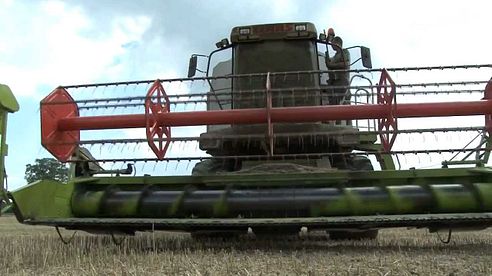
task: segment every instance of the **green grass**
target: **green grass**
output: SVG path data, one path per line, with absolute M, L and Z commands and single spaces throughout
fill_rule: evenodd
M 128 238 L 119 246 L 113 244 L 110 237 L 78 233 L 70 245 L 61 244 L 53 228 L 19 225 L 13 217 L 0 217 L 0 275 L 37 275 L 41 274 L 70 275 L 266 275 L 461 275 L 492 275 L 492 230 L 455 233 L 450 244 L 441 244 L 435 235 L 423 230 L 394 229 L 381 231 L 379 239 L 372 241 L 331 241 L 322 233 L 309 234 L 297 239 L 280 239 L 258 240 L 247 238 L 225 242 L 221 241 L 198 242 L 191 239 L 189 235 L 165 232 L 141 234 Z M 62 233 L 68 237 L 72 232 L 66 230 Z

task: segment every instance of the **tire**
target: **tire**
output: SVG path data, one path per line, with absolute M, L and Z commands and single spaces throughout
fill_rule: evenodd
M 373 240 L 377 238 L 378 234 L 378 230 L 376 228 L 376 230 L 354 231 L 328 231 L 329 237 L 332 240 Z
M 230 159 L 225 160 L 209 159 L 210 160 L 205 160 L 197 163 L 192 170 L 192 176 L 199 176 L 214 175 L 222 173 L 232 172 L 238 169 L 235 167 L 236 163 L 234 160 L 228 160 Z
M 211 159 L 209 160 L 202 161 L 197 163 L 192 170 L 192 176 L 214 175 L 219 171 L 222 169 L 221 163 L 216 161 L 216 160 Z
M 373 171 L 374 169 L 371 162 L 367 157 L 363 156 L 355 156 L 350 160 L 351 166 L 351 170 L 360 171 Z

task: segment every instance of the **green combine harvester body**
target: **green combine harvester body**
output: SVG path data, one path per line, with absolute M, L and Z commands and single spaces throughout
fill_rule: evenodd
M 372 69 L 368 48 L 360 46 L 362 63 L 367 69 L 350 67 L 350 60 L 343 60 L 342 68 L 331 67 L 328 47 L 341 48 L 333 39 L 334 32 L 318 35 L 313 23 L 295 23 L 254 25 L 233 28 L 230 41 L 226 39 L 217 42 L 218 49 L 207 56 L 206 77 L 195 77 L 198 54 L 191 57 L 188 78 L 183 79 L 114 83 L 58 87 L 41 102 L 42 145 L 62 162 L 70 162 L 72 176 L 68 183 L 40 180 L 9 193 L 19 221 L 26 224 L 55 226 L 101 233 L 133 233 L 137 231 L 162 230 L 177 230 L 199 233 L 217 232 L 234 233 L 246 232 L 250 228 L 256 233 L 296 233 L 303 227 L 326 230 L 332 233 L 371 233 L 385 227 L 424 227 L 432 230 L 449 229 L 482 229 L 492 225 L 492 169 L 485 167 L 490 152 L 488 133 L 491 108 L 492 86 L 488 83 L 483 100 L 468 103 L 396 104 L 396 85 L 389 75 L 390 69 Z M 422 133 L 440 130 L 398 130 L 397 120 L 401 118 L 479 115 L 486 115 L 486 127 L 479 130 L 483 138 L 467 157 L 475 153 L 477 158 L 443 162 L 443 168 L 396 170 L 394 160 L 400 152 L 391 149 L 397 133 L 404 132 Z M 132 167 L 122 170 L 105 170 L 101 164 L 107 162 L 148 162 L 149 158 L 139 157 L 96 159 L 81 146 L 90 143 L 128 143 L 136 140 L 113 139 L 82 141 L 80 132 L 84 130 L 145 128 L 148 144 L 157 157 L 152 160 L 170 162 L 184 160 L 197 161 L 190 176 L 132 176 Z M 145 108 L 145 114 L 81 116 L 88 99 L 77 100 L 68 90 L 120 86 L 152 85 L 140 106 Z M 208 154 L 197 157 L 176 156 L 165 156 L 172 142 L 194 140 L 189 137 L 171 137 L 172 127 L 205 125 L 208 129 L 195 139 L 200 150 Z M 204 81 L 211 89 L 195 97 L 191 90 L 186 94 L 168 95 L 164 83 Z M 173 104 L 180 105 L 180 97 L 206 105 L 205 111 L 170 110 Z M 135 98 L 117 98 L 91 101 L 111 107 L 130 106 Z M 214 54 L 230 49 L 232 59 L 218 64 L 210 71 L 210 64 Z M 382 73 L 378 83 L 374 84 L 363 73 Z M 361 127 L 358 122 L 373 120 L 377 125 Z M 356 76 L 370 81 L 363 85 L 353 80 Z M 432 70 L 437 68 L 404 68 L 404 70 Z M 463 66 L 463 68 L 488 68 L 492 66 Z M 429 153 L 409 150 L 408 154 Z M 487 81 L 472 84 L 483 86 Z
M 239 175 L 196 177 L 191 176 L 137 177 L 95 177 L 73 180 L 67 183 L 45 180 L 33 183 L 12 193 L 18 218 L 24 223 L 60 226 L 72 229 L 127 232 L 138 230 L 162 229 L 191 231 L 206 230 L 245 230 L 249 227 L 300 227 L 335 229 L 355 228 L 359 230 L 398 226 L 413 227 L 427 227 L 437 229 L 460 228 L 487 228 L 492 222 L 492 170 L 485 168 L 358 172 L 303 173 L 260 175 Z M 186 190 L 193 186 L 197 190 Z
M 0 180 L 2 184 L 0 186 L 0 215 L 10 210 L 12 206 L 8 197 L 7 194 L 6 180 L 5 159 L 8 153 L 8 146 L 6 142 L 7 128 L 7 118 L 9 113 L 13 113 L 19 111 L 19 106 L 17 101 L 9 87 L 0 83 L 0 151 Z

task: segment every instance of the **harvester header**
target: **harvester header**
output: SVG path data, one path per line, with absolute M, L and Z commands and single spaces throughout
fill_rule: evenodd
M 149 145 L 159 160 L 164 159 L 166 151 L 171 141 L 171 127 L 186 126 L 215 125 L 267 124 L 270 129 L 274 123 L 313 123 L 326 121 L 347 120 L 358 120 L 377 119 L 377 128 L 381 133 L 380 137 L 386 152 L 390 151 L 397 134 L 397 118 L 441 117 L 459 116 L 484 115 L 487 130 L 491 130 L 492 98 L 492 82 L 482 81 L 448 83 L 453 85 L 480 84 L 485 84 L 483 99 L 474 101 L 409 103 L 396 104 L 396 85 L 386 69 L 382 69 L 380 79 L 377 85 L 373 87 L 377 91 L 375 104 L 332 106 L 271 107 L 272 93 L 271 84 L 265 82 L 266 108 L 260 108 L 182 112 L 170 112 L 170 101 L 161 83 L 168 80 L 155 80 L 145 96 L 145 113 L 141 114 L 80 117 L 77 104 L 63 87 L 58 88 L 41 101 L 42 145 L 60 161 L 68 161 L 73 154 L 80 140 L 80 130 L 139 128 L 146 128 L 147 138 Z M 126 99 L 113 99 L 120 102 Z M 159 145 L 155 145 L 155 138 Z
M 256 233 L 293 233 L 304 227 L 327 230 L 331 237 L 375 238 L 379 227 L 426 227 L 432 230 L 466 228 L 485 228 L 492 225 L 492 175 L 487 165 L 490 156 L 492 124 L 492 64 L 387 68 L 372 68 L 369 48 L 362 46 L 346 47 L 333 30 L 318 35 L 313 23 L 299 22 L 242 26 L 231 29 L 231 41 L 222 38 L 209 55 L 192 54 L 187 78 L 148 80 L 60 86 L 41 101 L 41 143 L 57 160 L 71 163 L 71 177 L 68 183 L 38 181 L 11 193 L 18 219 L 23 223 L 38 224 L 100 232 L 132 234 L 136 231 L 167 229 L 188 231 L 194 233 L 241 233 L 250 228 Z M 215 61 L 218 52 L 231 54 L 229 60 Z M 198 58 L 206 59 L 206 68 L 198 67 Z M 186 168 L 179 167 L 180 162 L 187 163 Z

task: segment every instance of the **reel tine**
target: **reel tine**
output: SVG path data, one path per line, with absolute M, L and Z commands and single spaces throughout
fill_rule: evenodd
M 272 74 L 273 91 L 275 106 L 293 106 L 308 102 L 309 95 L 321 93 L 320 89 L 314 89 L 306 87 L 281 89 L 277 88 L 281 82 L 287 83 L 297 78 L 298 82 L 313 78 L 317 73 L 310 72 L 308 77 L 305 72 L 294 72 L 292 73 Z M 403 82 L 399 86 L 405 93 L 417 95 L 419 93 L 423 95 L 453 94 L 469 93 L 483 82 L 470 80 L 449 82 L 439 79 L 433 82 L 427 82 L 430 80 L 424 78 L 421 83 L 407 83 Z M 184 80 L 164 81 L 166 89 L 177 93 L 169 96 L 173 98 L 173 110 L 177 110 L 184 106 L 185 110 L 191 110 L 195 111 L 205 106 L 207 101 L 206 92 L 199 94 L 197 89 L 198 83 L 194 84 L 195 79 L 188 82 Z M 280 133 L 275 133 L 276 143 L 281 144 L 285 143 L 288 151 L 298 142 L 301 146 L 301 150 L 306 150 L 307 142 L 314 147 L 318 147 L 328 139 L 339 137 L 337 133 L 322 136 L 312 133 L 304 133 L 295 135 L 284 135 Z M 135 103 L 141 104 L 144 100 L 131 97 L 109 98 L 96 104 L 97 107 L 84 109 L 84 113 L 106 113 L 127 108 L 134 110 L 142 108 Z M 132 83 L 128 82 L 119 84 L 84 87 L 80 90 L 96 92 L 102 92 L 106 95 L 111 96 L 123 94 L 127 96 L 145 86 L 149 87 L 151 82 Z M 265 94 L 263 89 L 245 89 L 244 84 L 241 90 L 229 92 L 252 104 L 258 102 Z M 233 140 L 233 145 L 245 147 L 250 150 L 255 146 L 256 136 L 249 134 L 244 137 L 220 137 L 221 142 Z M 458 135 L 443 134 L 431 132 L 434 137 L 426 137 L 430 134 L 421 135 L 422 143 L 427 145 L 436 144 L 443 140 L 456 141 Z M 117 153 L 121 155 L 128 150 L 136 152 L 142 142 L 135 142 L 134 147 L 125 142 L 119 141 L 117 145 L 113 144 L 104 149 L 111 153 Z M 168 150 L 173 150 L 175 142 L 179 143 L 175 149 L 185 153 L 190 146 L 197 152 L 200 145 L 197 139 L 192 145 L 190 140 L 173 140 Z M 255 84 L 258 79 L 266 77 L 261 74 L 251 74 L 243 77 L 231 77 L 239 80 L 238 83 L 245 83 Z M 429 68 L 402 68 L 396 71 L 396 77 L 405 80 L 407 71 L 428 71 Z M 371 97 L 375 97 L 374 89 L 376 85 L 361 85 L 360 80 L 348 89 L 356 90 L 358 86 L 365 87 Z M 314 155 L 294 156 L 280 155 L 278 159 L 305 158 L 309 160 L 318 158 Z M 415 155 L 424 153 L 429 156 L 423 159 L 420 157 L 416 158 L 431 161 L 436 158 L 432 152 L 419 150 Z M 415 142 L 414 136 L 408 135 L 406 140 L 408 145 Z M 372 75 L 374 71 L 362 71 L 365 76 Z M 186 168 L 188 170 L 192 159 L 183 158 L 188 162 Z M 90 107 L 89 102 L 84 102 L 80 107 Z M 93 144 L 89 144 L 89 149 L 98 148 Z M 206 83 L 206 79 L 201 79 L 203 87 Z M 282 143 L 278 138 L 286 136 Z M 439 67 L 434 70 L 443 70 L 447 68 Z M 403 149 L 409 148 L 402 142 Z M 436 153 L 441 154 L 446 151 L 440 152 L 436 149 Z M 99 150 L 102 155 L 102 143 Z M 326 152 L 322 152 L 318 155 L 326 155 Z M 401 153 L 406 158 L 408 153 Z M 178 159 L 176 166 L 178 169 L 179 163 Z M 335 153 L 340 154 L 346 155 L 349 153 Z M 373 130 L 372 134 L 379 134 Z M 86 99 L 83 96 L 77 99 Z M 399 152 L 395 151 L 397 157 Z M 230 157 L 235 160 L 239 158 Z
M 287 142 L 286 140 L 287 144 L 287 151 L 290 151 L 290 136 L 287 136 Z

